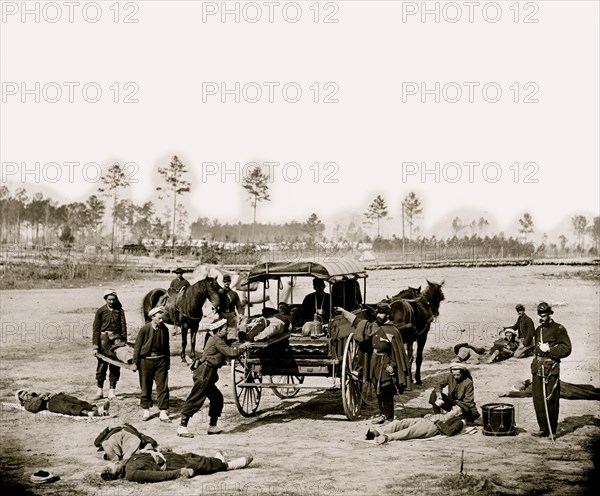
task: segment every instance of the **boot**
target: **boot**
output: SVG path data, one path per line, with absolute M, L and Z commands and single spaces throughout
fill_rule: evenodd
M 248 455 L 244 457 L 235 458 L 228 461 L 227 464 L 228 465 L 227 470 L 234 470 L 244 468 L 250 464 L 253 460 L 253 456 L 252 455 Z
M 188 426 L 180 425 L 177 430 L 177 436 L 180 437 L 189 438 L 193 438 L 195 434 L 190 433 L 187 427 Z
M 142 421 L 148 421 L 150 418 L 150 410 L 148 409 L 143 409 L 143 414 Z
M 224 453 L 220 450 L 219 450 L 215 453 L 214 457 L 220 460 L 225 463 L 226 461 L 226 459 Z
M 209 426 L 207 433 L 209 435 L 213 435 L 222 433 L 222 429 L 215 425 L 216 426 Z
M 160 410 L 159 418 L 161 422 L 170 423 L 172 422 L 168 415 L 166 410 Z
M 98 387 L 97 390 L 97 392 L 93 399 L 95 400 L 99 400 L 103 399 L 103 389 L 102 387 Z
M 115 388 L 113 387 L 109 389 L 108 395 L 108 399 L 115 399 L 116 397 Z

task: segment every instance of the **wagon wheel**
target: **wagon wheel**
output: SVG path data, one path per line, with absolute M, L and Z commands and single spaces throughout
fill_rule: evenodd
M 374 382 L 366 380 L 363 381 L 362 394 L 362 402 L 367 406 L 371 406 L 377 404 L 376 388 Z
M 351 420 L 356 420 L 359 416 L 362 404 L 363 386 L 362 374 L 357 374 L 359 367 L 358 360 L 361 356 L 359 353 L 358 342 L 353 339 L 353 334 L 350 334 L 346 341 L 343 357 L 341 382 L 342 388 L 342 398 L 344 410 L 347 417 Z
M 241 415 L 248 417 L 254 416 L 259 406 L 262 390 L 260 386 L 255 387 L 249 386 L 238 386 L 242 383 L 262 383 L 262 376 L 249 367 L 244 357 L 241 361 L 233 359 L 231 363 L 234 394 L 234 400 L 237 408 Z
M 292 386 L 298 384 L 302 384 L 304 381 L 304 376 L 291 375 L 287 375 L 281 376 L 278 375 L 274 376 L 270 376 L 270 380 L 272 384 L 281 384 L 282 387 L 274 388 L 272 390 L 275 395 L 283 399 L 292 398 L 298 395 L 301 389 L 293 387 L 283 387 L 288 385 Z

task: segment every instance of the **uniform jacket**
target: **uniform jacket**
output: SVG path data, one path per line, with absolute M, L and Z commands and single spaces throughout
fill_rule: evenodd
M 474 400 L 474 387 L 473 382 L 470 376 L 464 377 L 459 383 L 450 372 L 443 380 L 436 384 L 435 389 L 440 398 L 444 387 L 448 386 L 448 396 L 452 403 L 459 406 L 467 417 L 477 417 L 478 413 L 476 408 L 476 404 Z
M 239 354 L 239 350 L 236 348 L 229 347 L 223 339 L 216 335 L 211 335 L 208 340 L 203 351 L 203 357 L 201 362 L 205 362 L 212 366 L 212 367 L 219 368 L 225 364 L 225 358 L 236 358 Z
M 545 325 L 540 325 L 535 331 L 535 342 L 534 357 L 531 366 L 532 375 L 559 375 L 560 370 L 559 367 L 560 360 L 569 356 L 572 349 L 571 342 L 566 329 L 562 325 L 551 320 Z M 550 352 L 543 352 L 538 348 L 541 341 L 549 344 Z M 543 371 L 540 368 L 545 367 Z
M 219 313 L 229 313 L 233 312 L 237 309 L 241 315 L 243 308 L 241 301 L 237 292 L 231 289 L 228 290 L 225 289 L 219 294 L 220 298 Z
M 151 437 L 139 432 L 133 425 L 126 423 L 115 427 L 107 427 L 98 435 L 94 441 L 94 445 L 101 451 L 103 448 L 103 443 L 109 441 L 112 436 L 120 431 L 124 430 L 134 435 L 140 439 L 140 447 L 142 447 L 149 443 L 154 447 L 158 446 L 158 443 Z
M 403 341 L 398 330 L 394 324 L 388 323 L 381 325 L 356 318 L 352 326 L 356 328 L 354 339 L 360 342 L 371 340 L 374 352 L 371 357 L 369 375 L 368 379 L 375 382 L 377 386 L 384 386 L 388 383 L 394 382 L 399 390 L 410 389 L 410 369 Z M 392 366 L 394 378 L 389 375 L 388 365 Z
M 160 333 L 162 343 L 160 355 L 163 355 L 168 370 L 170 366 L 170 354 L 169 333 L 167 327 L 161 323 L 155 330 L 153 327 L 151 321 L 140 328 L 134 345 L 133 356 L 133 363 L 139 367 L 141 360 L 150 353 L 155 333 Z
M 533 321 L 530 317 L 525 314 L 521 315 L 523 316 L 519 316 L 516 322 L 513 326 L 507 326 L 506 329 L 512 329 L 518 331 L 521 344 L 525 347 L 529 347 L 533 345 L 533 340 L 535 329 Z
M 180 280 L 179 278 L 174 278 L 170 284 L 169 291 L 168 289 L 169 294 L 178 294 L 181 289 L 183 288 L 187 289 L 192 285 L 184 278 Z
M 28 411 L 34 413 L 47 409 L 47 402 L 51 395 L 50 393 L 39 394 L 32 391 L 29 398 L 23 401 L 23 407 Z
M 107 305 L 103 305 L 96 312 L 93 324 L 92 344 L 100 349 L 101 349 L 101 341 L 100 337 L 102 332 L 112 332 L 121 335 L 126 341 L 127 337 L 127 330 L 125 314 L 122 308 L 116 308 L 111 310 Z

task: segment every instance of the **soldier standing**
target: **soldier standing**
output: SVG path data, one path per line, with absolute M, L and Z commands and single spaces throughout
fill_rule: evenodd
M 121 304 L 114 289 L 110 289 L 104 292 L 104 299 L 107 303 L 99 308 L 96 312 L 93 324 L 93 329 L 92 342 L 94 355 L 98 352 L 105 354 L 102 346 L 103 336 L 105 341 L 110 347 L 110 341 L 116 339 L 127 340 L 127 330 L 125 314 Z M 109 371 L 109 386 L 108 398 L 111 399 L 115 398 L 115 391 L 117 383 L 120 377 L 120 366 L 110 364 L 98 358 L 96 371 L 97 393 L 94 399 L 98 400 L 103 398 L 103 388 L 106 377 L 107 371 Z
M 540 431 L 532 435 L 539 437 L 554 437 L 557 427 L 559 411 L 560 387 L 560 360 L 570 355 L 572 349 L 570 339 L 564 326 L 554 321 L 551 317 L 553 310 L 546 302 L 541 302 L 536 309 L 540 319 L 541 324 L 535 331 L 535 342 L 534 357 L 531 365 L 533 402 Z

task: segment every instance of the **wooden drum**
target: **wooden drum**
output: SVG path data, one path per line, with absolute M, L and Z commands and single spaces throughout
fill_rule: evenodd
M 511 436 L 516 435 L 514 406 L 506 403 L 490 403 L 482 406 L 483 418 L 483 435 L 490 436 Z

